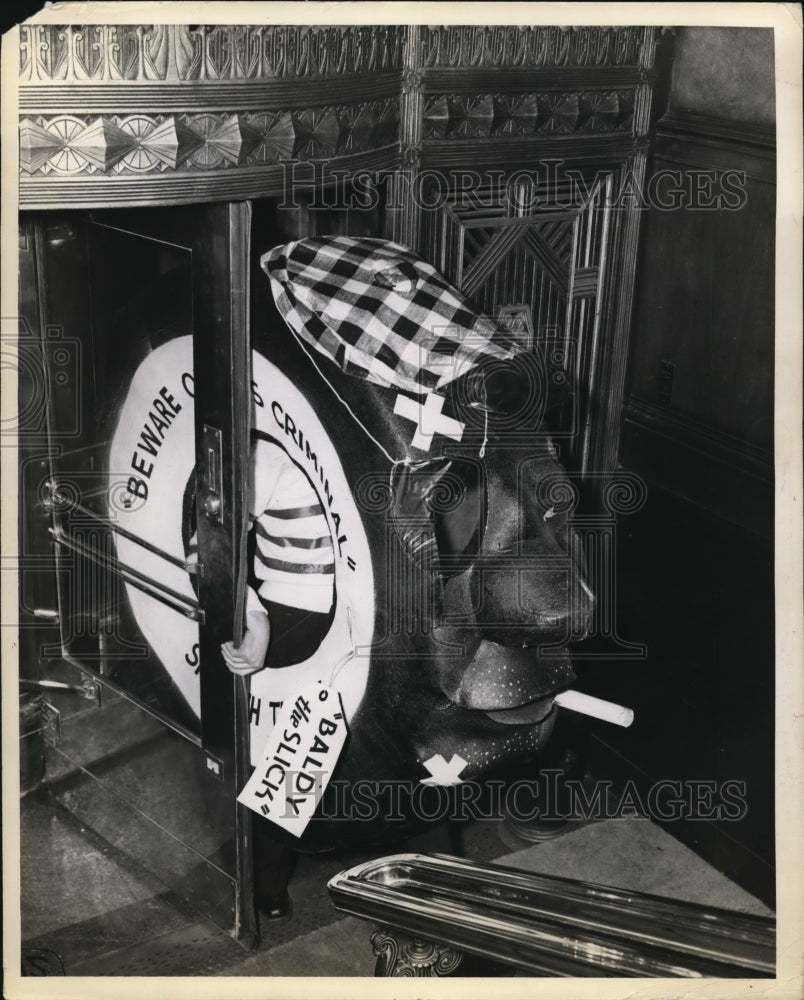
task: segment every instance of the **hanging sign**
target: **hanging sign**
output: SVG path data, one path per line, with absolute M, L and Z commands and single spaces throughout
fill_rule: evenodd
M 347 733 L 345 714 L 339 690 L 319 682 L 284 701 L 253 774 L 238 798 L 239 802 L 298 837 L 303 834 L 324 794 L 344 745 Z

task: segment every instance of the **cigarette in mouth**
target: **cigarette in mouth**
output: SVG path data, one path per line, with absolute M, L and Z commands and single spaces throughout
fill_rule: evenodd
M 568 690 L 556 695 L 553 703 L 567 709 L 627 728 L 633 723 L 634 713 L 632 709 L 622 706 L 572 690 Z

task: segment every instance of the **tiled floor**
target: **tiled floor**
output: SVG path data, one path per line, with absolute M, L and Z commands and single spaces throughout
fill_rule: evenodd
M 292 884 L 294 911 L 290 921 L 264 926 L 262 944 L 249 953 L 179 897 L 87 828 L 82 827 L 59 805 L 34 794 L 22 802 L 22 951 L 56 952 L 68 976 L 184 975 L 199 976 L 323 976 L 372 975 L 374 962 L 369 943 L 371 925 L 334 911 L 325 884 L 332 874 L 361 860 L 361 855 L 302 857 Z M 571 829 L 561 837 L 511 853 L 511 834 L 500 840 L 498 823 L 474 823 L 463 832 L 463 854 L 478 860 L 496 859 L 513 867 L 604 883 L 761 914 L 771 911 L 648 820 L 608 820 Z M 450 846 L 441 829 L 406 845 L 409 849 L 447 852 Z
M 208 914 L 182 891 L 185 877 L 162 880 L 135 861 L 123 849 L 127 843 L 111 844 L 88 824 L 84 825 L 62 803 L 74 801 L 62 795 L 60 801 L 43 791 L 26 796 L 21 802 L 21 935 L 24 952 L 47 950 L 57 954 L 68 975 L 150 974 L 199 975 L 211 973 L 223 963 L 236 968 L 248 957 L 243 948 L 208 919 Z M 287 945 L 338 920 L 325 888 L 331 875 L 378 853 L 359 851 L 334 855 L 301 855 L 292 884 L 294 910 L 292 919 L 265 927 L 260 955 Z M 487 859 L 506 850 L 496 835 L 496 824 L 478 825 L 466 839 L 466 856 Z M 449 852 L 454 845 L 443 828 L 405 842 L 402 846 L 412 850 Z M 131 818 L 128 807 L 107 798 L 102 819 L 106 828 L 116 833 Z M 164 839 L 153 839 L 153 850 L 157 853 Z M 153 854 L 154 869 L 165 861 Z M 150 836 L 144 826 L 139 836 Z
M 125 863 L 125 858 L 79 823 L 66 811 L 42 798 L 30 796 L 23 801 L 21 811 L 21 877 L 23 889 L 23 903 L 21 915 L 22 940 L 45 936 L 66 926 L 91 920 L 109 913 L 111 899 L 117 909 L 150 900 L 159 891 L 159 884 L 143 871 Z

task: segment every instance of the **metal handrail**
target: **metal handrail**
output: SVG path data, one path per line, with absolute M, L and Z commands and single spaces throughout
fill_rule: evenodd
M 110 571 L 127 583 L 133 586 L 186 617 L 203 624 L 205 619 L 204 613 L 196 602 L 139 571 L 117 560 L 111 560 L 65 535 L 62 531 L 51 527 L 49 532 L 55 543 L 84 557 Z
M 459 951 L 535 973 L 560 976 L 755 977 L 775 974 L 775 919 L 757 916 L 593 883 L 540 874 L 441 855 L 400 854 L 364 863 L 335 876 L 328 885 L 335 908 L 423 938 L 451 946 Z
M 86 507 L 70 497 L 60 492 L 58 486 L 49 483 L 51 500 L 62 504 L 69 505 L 70 509 L 75 510 L 109 530 L 133 542 L 150 552 L 159 556 L 177 567 L 182 569 L 191 574 L 197 573 L 197 563 L 189 563 L 174 556 L 117 524 L 109 518 L 99 514 Z

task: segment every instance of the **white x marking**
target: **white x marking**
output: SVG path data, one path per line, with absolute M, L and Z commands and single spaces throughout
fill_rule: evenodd
M 441 754 L 437 754 L 422 763 L 432 776 L 420 779 L 420 784 L 445 786 L 463 783 L 459 775 L 469 763 L 457 754 L 453 754 L 448 763 Z
M 429 452 L 433 438 L 437 433 L 457 441 L 461 440 L 465 425 L 449 417 L 442 413 L 444 398 L 429 392 L 423 405 L 407 395 L 397 394 L 394 406 L 394 413 L 415 423 L 416 427 L 411 446 Z

